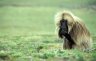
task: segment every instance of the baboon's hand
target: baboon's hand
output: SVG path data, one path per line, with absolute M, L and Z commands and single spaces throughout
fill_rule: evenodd
M 58 34 L 60 38 L 63 38 L 67 33 L 68 35 L 68 32 L 64 30 L 60 29 L 59 28 L 59 33 Z
M 71 44 L 75 44 L 75 43 L 71 36 L 69 35 L 71 34 L 65 33 L 64 35 Z

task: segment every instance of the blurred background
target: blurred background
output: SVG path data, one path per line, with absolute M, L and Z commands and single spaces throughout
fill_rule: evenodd
M 45 0 L 0 0 L 0 35 L 29 35 L 36 34 L 34 35 L 39 34 L 53 34 L 54 32 L 55 27 L 54 26 L 54 16 L 56 13 L 56 12 L 64 10 L 69 10 L 73 12 L 74 14 L 78 16 L 85 21 L 86 24 L 93 35 L 95 35 L 94 31 L 95 32 L 96 31 L 95 26 L 95 22 L 96 12 L 95 14 L 96 8 L 96 1 L 94 0 L 71 0 L 73 1 L 69 0 L 58 0 L 54 1 L 48 0 L 49 1 Z
M 8 60 L 8 59 L 12 61 L 17 60 L 14 58 L 21 57 L 27 57 L 27 59 L 21 59 L 21 58 L 16 61 L 25 61 L 23 60 L 27 61 L 32 59 L 32 60 L 36 61 L 40 61 L 39 59 L 46 59 L 50 57 L 66 57 L 66 56 L 70 57 L 72 55 L 76 57 L 78 57 L 83 60 L 86 60 L 86 58 L 90 57 L 92 58 L 87 59 L 87 61 L 94 60 L 95 60 L 96 54 L 95 56 L 94 52 L 90 53 L 91 54 L 86 54 L 84 53 L 86 56 L 82 55 L 83 53 L 79 52 L 79 54 L 77 54 L 78 52 L 75 54 L 73 53 L 77 51 L 73 51 L 72 54 L 66 53 L 71 51 L 62 51 L 58 49 L 62 49 L 62 43 L 63 41 L 58 40 L 55 34 L 54 16 L 58 11 L 67 10 L 71 11 L 75 15 L 81 18 L 86 25 L 89 30 L 90 31 L 94 41 L 94 47 L 96 47 L 95 42 L 96 38 L 96 32 L 95 34 L 96 28 L 96 0 L 0 0 L 0 59 L 3 60 Z M 28 57 L 30 56 L 31 56 L 29 60 Z M 90 55 L 93 54 L 92 56 Z M 62 54 L 63 52 L 63 56 Z M 42 61 L 44 60 L 40 60 Z M 50 61 L 49 59 L 48 61 Z

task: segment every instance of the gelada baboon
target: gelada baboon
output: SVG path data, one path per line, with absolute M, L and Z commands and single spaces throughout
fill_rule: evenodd
M 81 21 L 82 20 L 77 17 L 78 16 L 73 15 L 70 11 L 60 11 L 62 12 L 58 12 L 55 17 L 55 22 L 56 26 L 57 30 L 56 28 L 59 38 L 64 39 L 64 41 L 63 48 L 66 49 L 71 49 L 75 48 L 80 50 L 84 50 L 82 51 L 87 50 L 88 50 L 92 48 L 92 39 L 90 33 L 83 22 Z

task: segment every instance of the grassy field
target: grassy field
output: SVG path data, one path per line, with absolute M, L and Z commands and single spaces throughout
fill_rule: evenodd
M 49 0 L 48 1 L 42 0 L 27 0 L 29 1 L 23 0 L 8 0 L 10 1 L 4 0 L 0 0 L 0 61 L 66 61 L 64 60 L 69 61 L 95 61 L 96 59 L 96 52 L 94 51 L 87 53 L 75 50 L 63 50 L 62 47 L 63 41 L 57 38 L 56 34 L 55 33 L 54 18 L 54 14 L 55 16 L 56 12 L 63 10 L 69 10 L 73 12 L 76 15 L 81 18 L 86 25 L 89 30 L 90 31 L 93 38 L 94 43 L 93 47 L 96 48 L 96 41 L 95 43 L 96 37 L 96 32 L 95 34 L 96 28 L 96 9 L 89 7 L 95 0 L 92 1 L 88 0 L 82 0 L 84 1 L 76 0 L 71 1 L 69 0 L 57 0 L 56 2 Z M 64 2 L 65 4 L 62 3 Z M 74 1 L 74 5 L 73 3 Z

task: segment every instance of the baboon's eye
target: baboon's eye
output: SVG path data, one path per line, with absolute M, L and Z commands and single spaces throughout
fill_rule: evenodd
M 66 19 L 62 19 L 60 22 L 60 24 L 67 23 L 67 20 Z

